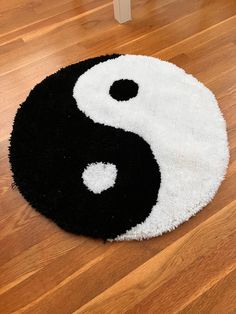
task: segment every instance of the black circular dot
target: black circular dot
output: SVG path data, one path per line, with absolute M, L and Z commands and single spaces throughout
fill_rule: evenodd
M 113 98 L 119 101 L 126 101 L 137 96 L 138 91 L 139 87 L 137 83 L 132 80 L 126 79 L 119 79 L 121 80 L 114 81 L 110 88 L 109 93 L 111 96 Z

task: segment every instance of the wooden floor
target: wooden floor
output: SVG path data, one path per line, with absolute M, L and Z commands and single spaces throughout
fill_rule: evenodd
M 0 86 L 1 91 L 0 104 L 0 313 L 51 313 L 165 313 L 236 313 L 236 157 L 236 0 L 133 0 L 133 21 L 120 26 L 113 18 L 112 0 L 0 0 L 0 65 L 1 69 Z M 171 61 L 194 75 L 215 92 L 227 123 L 231 154 L 230 166 L 226 178 L 213 202 L 196 216 L 173 232 L 149 241 L 121 243 L 105 243 L 67 234 L 31 209 L 17 191 L 11 187 L 12 182 L 8 159 L 8 141 L 16 109 L 36 83 L 62 67 L 86 58 L 111 52 L 145 54 Z

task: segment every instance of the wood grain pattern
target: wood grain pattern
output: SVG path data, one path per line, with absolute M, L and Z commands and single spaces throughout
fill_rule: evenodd
M 112 0 L 49 0 L 0 0 L 0 78 L 1 94 L 0 117 L 0 314 L 15 313 L 145 313 L 236 313 L 236 234 L 236 85 L 236 0 L 135 0 L 132 4 L 133 21 L 120 26 L 114 19 Z M 197 215 L 172 232 L 155 239 L 141 242 L 107 243 L 67 234 L 31 209 L 15 189 L 11 187 L 12 181 L 8 158 L 8 141 L 14 116 L 18 106 L 25 98 L 31 89 L 46 76 L 62 67 L 86 58 L 111 52 L 124 53 L 137 53 L 155 56 L 175 63 L 194 75 L 214 91 L 227 122 L 231 156 L 230 163 L 226 178 L 213 201 Z

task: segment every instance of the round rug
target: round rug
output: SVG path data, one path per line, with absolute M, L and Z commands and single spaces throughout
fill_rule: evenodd
M 14 181 L 24 198 L 38 211 L 49 218 L 66 231 L 98 238 L 113 240 L 139 240 L 154 237 L 173 229 L 194 215 L 211 201 L 224 177 L 228 163 L 229 154 L 225 121 L 212 92 L 196 79 L 173 64 L 151 57 L 136 55 L 109 55 L 86 60 L 62 69 L 44 80 L 33 89 L 26 100 L 17 111 L 10 140 L 9 155 Z

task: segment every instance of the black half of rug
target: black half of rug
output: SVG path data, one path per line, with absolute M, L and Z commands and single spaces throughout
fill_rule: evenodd
M 79 110 L 73 97 L 73 89 L 78 78 L 95 65 L 101 62 L 120 57 L 118 55 L 111 55 L 91 59 L 69 66 L 46 78 L 33 89 L 26 100 L 19 108 L 15 118 L 10 141 L 9 155 L 14 181 L 20 192 L 33 208 L 53 221 L 64 230 L 74 233 L 104 239 L 112 239 L 144 221 L 149 214 L 157 200 L 157 195 L 160 185 L 160 174 L 159 167 L 148 144 L 139 136 L 133 133 L 94 122 Z M 117 173 L 115 185 L 99 193 L 95 193 L 88 189 L 82 178 L 83 171 L 89 164 L 100 163 L 116 165 Z M 112 84 L 110 90 L 110 96 L 120 102 L 136 96 L 138 92 L 138 85 L 134 82 L 125 78 Z M 86 93 L 93 93 L 93 90 L 87 90 Z

